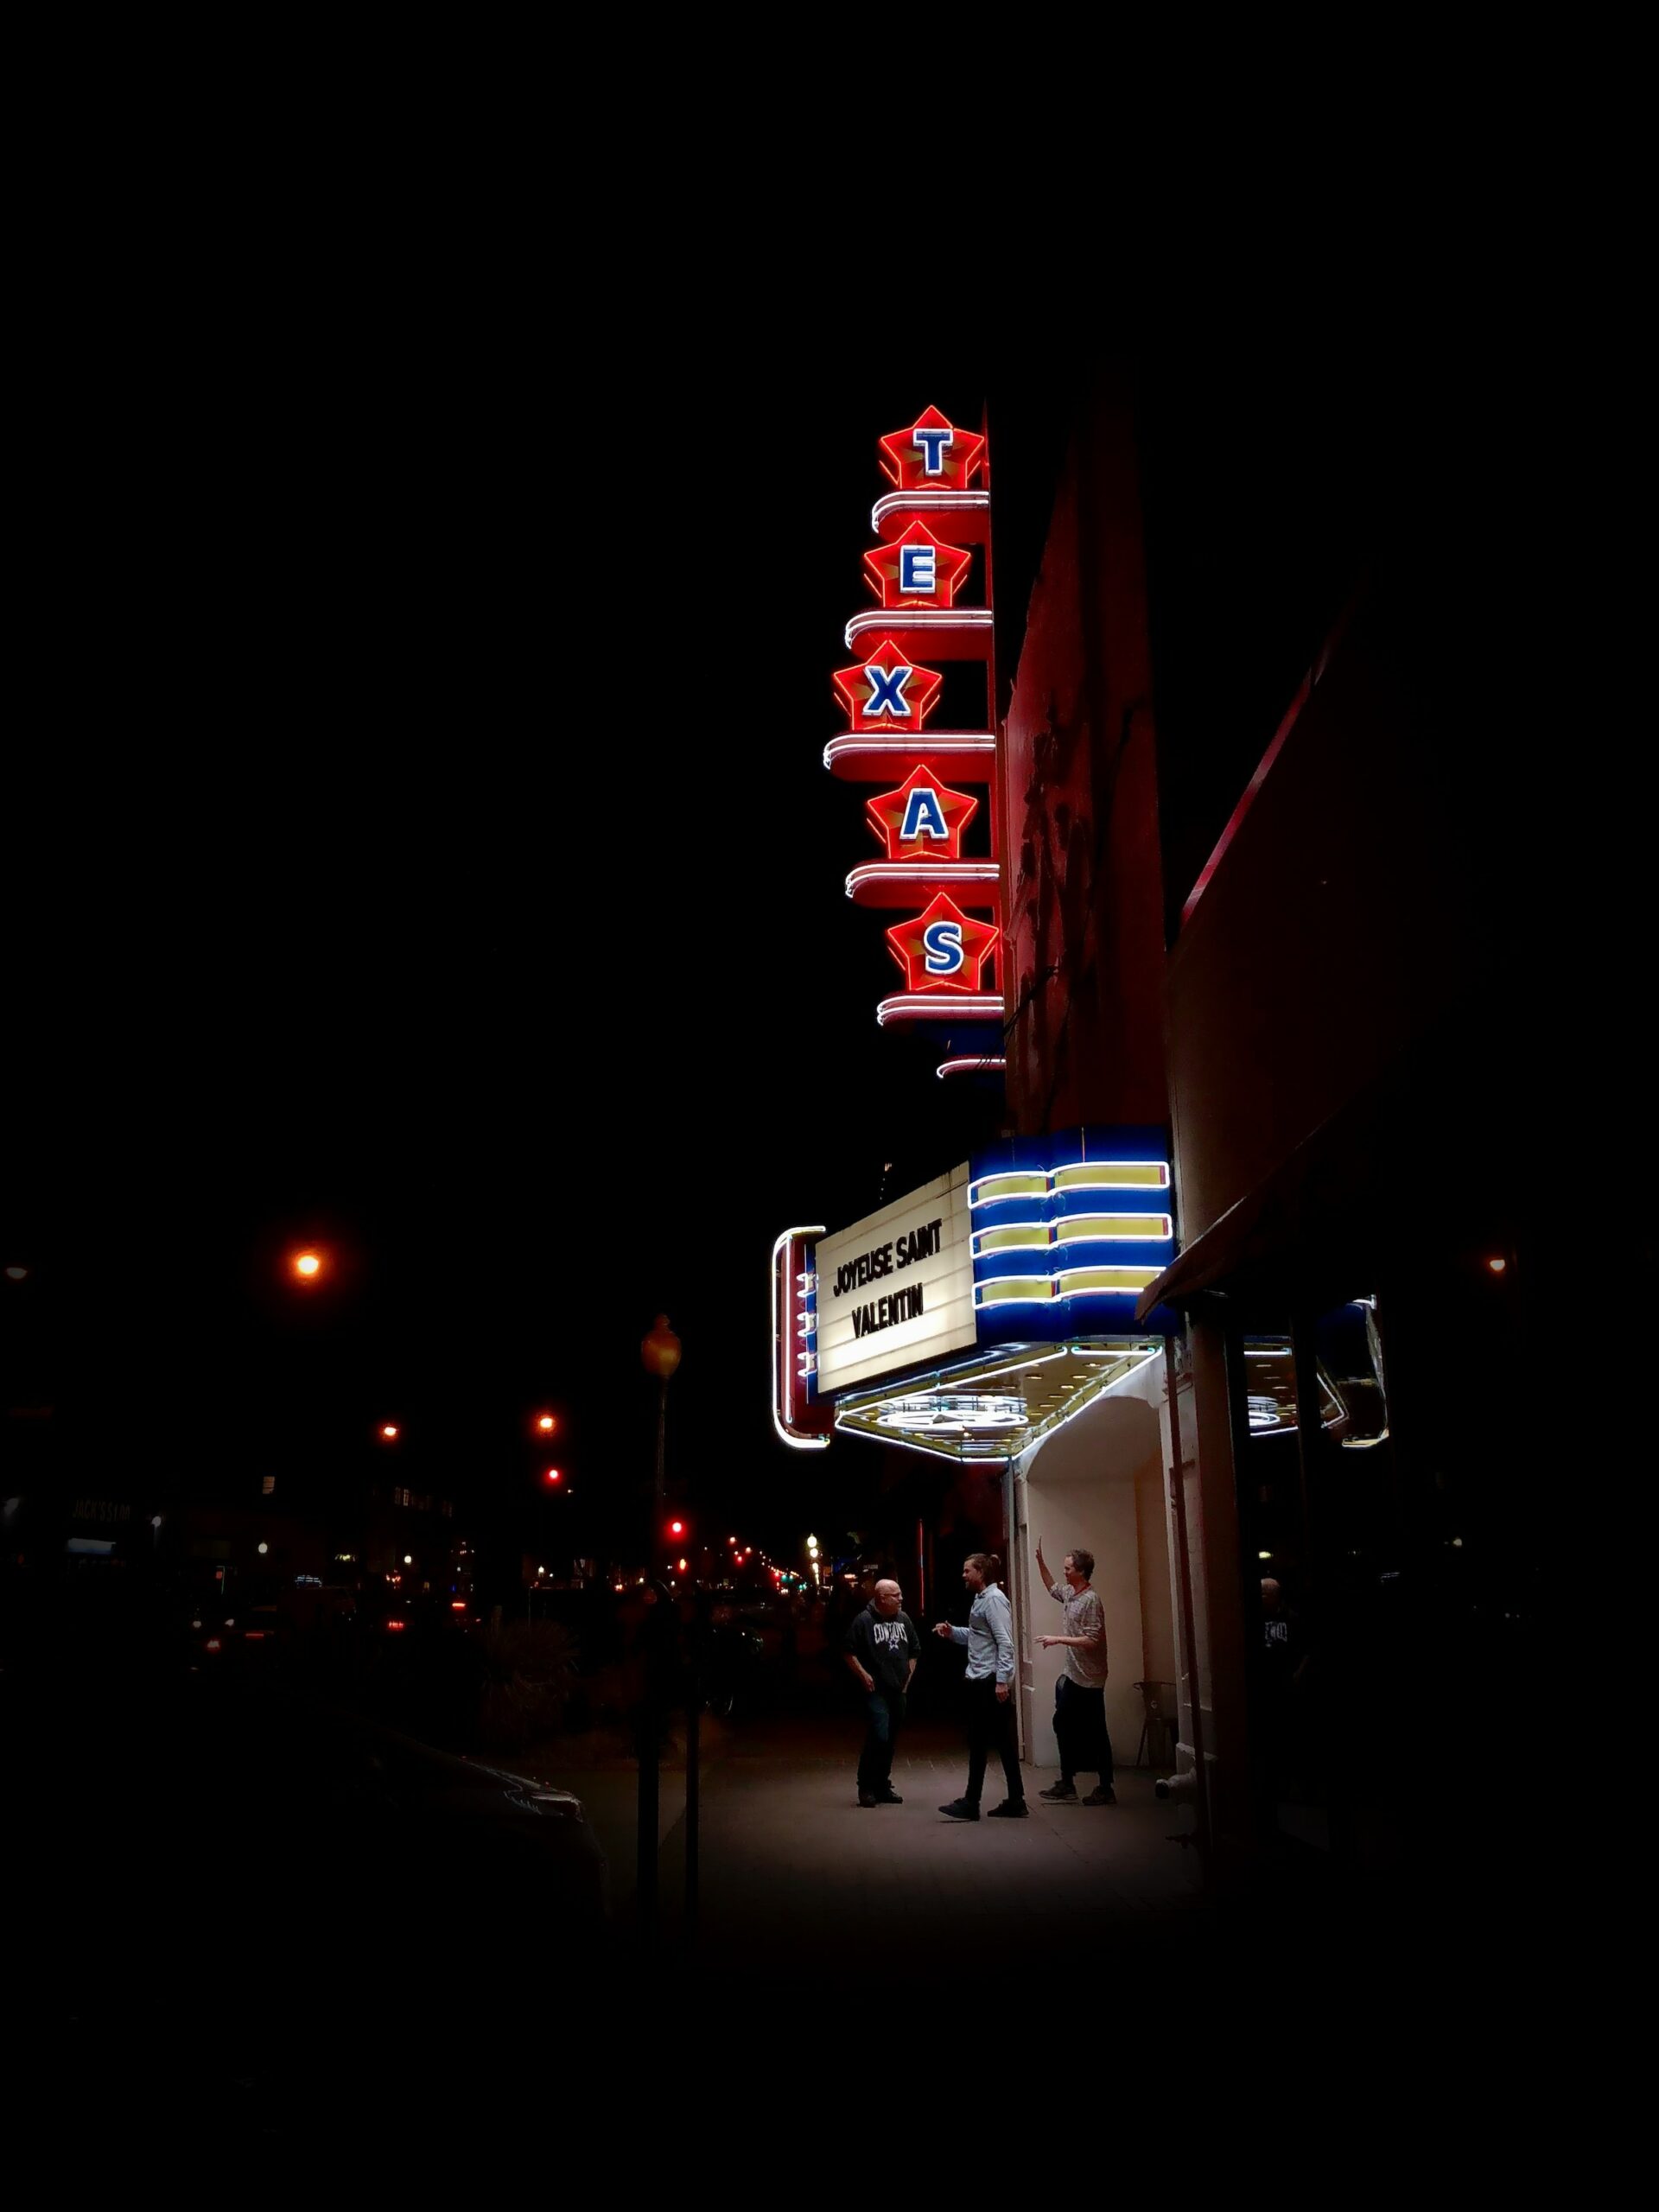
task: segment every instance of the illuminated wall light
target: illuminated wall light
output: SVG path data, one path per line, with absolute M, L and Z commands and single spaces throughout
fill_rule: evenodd
M 1499 1255 L 1487 1259 L 1486 1265 L 1490 1271 L 1496 1274 L 1501 1274 L 1506 1271 L 1507 1261 Z

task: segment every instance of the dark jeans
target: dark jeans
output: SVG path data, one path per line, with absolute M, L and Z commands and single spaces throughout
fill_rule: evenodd
M 1097 1773 L 1102 1788 L 1113 1787 L 1113 1757 L 1104 1713 L 1104 1689 L 1083 1687 L 1062 1672 L 1057 1684 L 1053 1725 L 1059 1752 L 1062 1781 L 1071 1782 L 1078 1770 Z
M 988 1676 L 980 1680 L 966 1679 L 969 1756 L 969 1777 L 964 1797 L 973 1805 L 980 1803 L 989 1751 L 995 1747 L 1001 1758 L 1009 1800 L 1024 1802 L 1024 1784 L 1015 1743 L 1012 1687 L 1007 1701 L 996 1699 L 995 1680 Z
M 888 1691 L 878 1687 L 864 1695 L 866 1731 L 858 1766 L 858 1789 L 880 1793 L 890 1787 L 893 1751 L 906 1718 L 906 1700 L 904 1691 Z

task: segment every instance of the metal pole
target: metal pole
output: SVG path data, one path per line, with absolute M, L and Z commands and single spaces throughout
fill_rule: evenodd
M 696 1942 L 699 1875 L 698 1855 L 700 1783 L 700 1719 L 702 1636 L 700 1599 L 694 1596 L 690 1640 L 686 1735 L 685 1878 L 684 1940 L 688 1947 Z
M 1165 1338 L 1165 1376 L 1171 1445 L 1172 1500 L 1177 1541 L 1181 1641 L 1184 1644 L 1189 1676 L 1189 1713 L 1196 1780 L 1194 1800 L 1196 1838 L 1208 1879 L 1211 1862 L 1211 1827 L 1198 1658 L 1197 1651 L 1192 1563 L 1186 1508 L 1185 1471 L 1178 1399 L 1179 1376 L 1173 1339 Z M 1179 1692 L 1177 1687 L 1177 1732 L 1179 1735 Z
M 639 1765 L 636 1899 L 639 1933 L 647 1948 L 655 1944 L 658 1927 L 658 1880 L 659 1729 L 659 1637 L 652 1638 L 650 1607 L 642 1637 L 645 1677 Z M 647 1580 L 652 1583 L 664 1510 L 665 1490 L 665 1426 L 667 1377 L 660 1375 L 652 1522 L 646 1548 Z

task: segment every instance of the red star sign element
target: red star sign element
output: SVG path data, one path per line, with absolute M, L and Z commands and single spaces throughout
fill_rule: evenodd
M 950 607 L 971 563 L 970 552 L 937 541 L 920 521 L 917 520 L 898 538 L 864 554 L 866 578 L 884 609 L 910 606 Z
M 945 788 L 926 766 L 917 766 L 901 787 L 867 800 L 867 815 L 874 835 L 885 846 L 888 860 L 960 859 L 962 833 L 980 804 L 977 798 Z
M 863 664 L 835 671 L 832 681 L 854 731 L 874 730 L 899 734 L 920 728 L 935 701 L 943 678 L 938 672 L 912 664 L 891 638 L 885 638 Z
M 983 435 L 969 434 L 954 427 L 936 408 L 929 407 L 912 425 L 878 440 L 878 457 L 884 474 L 901 490 L 965 490 L 983 464 L 987 442 Z
M 909 993 L 978 992 L 980 973 L 999 939 L 999 929 L 965 917 L 946 893 L 939 893 L 922 914 L 887 930 L 889 950 L 905 973 Z

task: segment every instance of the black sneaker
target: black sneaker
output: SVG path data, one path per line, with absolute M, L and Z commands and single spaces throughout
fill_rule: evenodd
M 1077 1798 L 1077 1790 L 1073 1783 L 1062 1779 L 1052 1787 L 1042 1789 L 1038 1793 L 1041 1798 L 1050 1801 L 1071 1801 Z
M 904 1802 L 902 1796 L 889 1787 L 876 1793 L 876 1803 L 880 1804 L 900 1804 Z
M 861 1788 L 858 1792 L 858 1803 L 861 1808 L 873 1808 L 879 1802 L 876 1794 L 866 1789 Z
M 1102 1784 L 1090 1792 L 1082 1802 L 1088 1805 L 1114 1805 L 1117 1802 L 1114 1788 Z
M 1017 1800 L 1009 1799 L 990 1808 L 986 1817 L 1024 1818 L 1028 1816 L 1028 1808 L 1023 1798 Z
M 938 1808 L 942 1814 L 953 1819 L 976 1822 L 980 1817 L 980 1809 L 978 1805 L 965 1799 L 957 1799 Z

